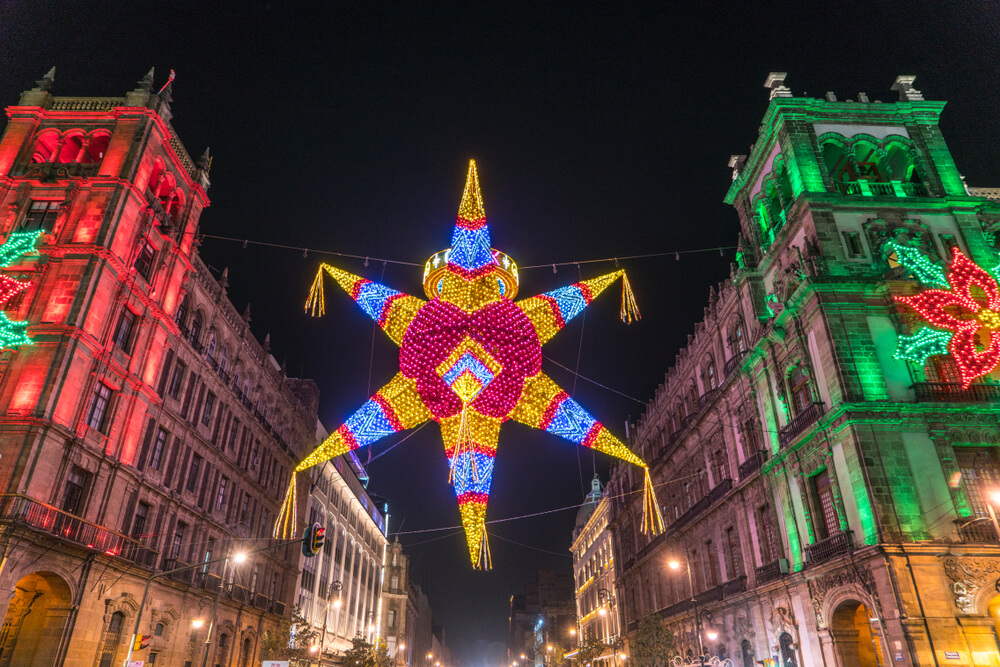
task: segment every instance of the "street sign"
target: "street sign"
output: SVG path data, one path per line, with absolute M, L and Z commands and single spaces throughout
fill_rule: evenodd
M 262 663 L 263 667 L 289 667 L 289 661 L 275 661 L 267 660 Z
M 144 665 L 144 661 L 140 660 L 138 661 L 129 661 L 127 665 L 127 667 L 143 667 Z

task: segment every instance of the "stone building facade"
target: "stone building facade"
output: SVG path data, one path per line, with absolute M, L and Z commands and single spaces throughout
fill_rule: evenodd
M 515 662 L 521 667 L 528 665 L 540 667 L 558 664 L 559 654 L 575 644 L 569 632 L 576 627 L 573 578 L 569 575 L 549 569 L 541 569 L 536 572 L 536 579 L 525 586 L 524 593 L 512 596 L 509 620 L 508 655 L 511 663 Z
M 361 480 L 368 478 L 355 453 L 350 453 L 309 469 L 310 488 L 305 515 L 308 525 L 320 524 L 326 529 L 323 551 L 312 558 L 301 556 L 301 573 L 298 585 L 297 605 L 302 615 L 318 632 L 316 655 L 320 665 L 333 665 L 338 655 L 351 648 L 351 639 L 360 634 L 370 643 L 389 632 L 378 627 L 383 596 L 384 559 L 386 555 L 386 509 L 369 496 Z M 317 425 L 317 442 L 325 440 L 327 432 Z
M 595 475 L 591 489 L 578 513 L 570 550 L 573 555 L 574 583 L 577 621 L 573 636 L 573 645 L 586 643 L 592 640 L 600 641 L 609 649 L 597 660 L 611 660 L 614 643 L 621 637 L 621 630 L 618 624 L 619 616 L 615 611 L 615 586 L 616 576 L 612 535 L 608 528 L 610 501 L 604 494 L 599 478 Z
M 770 660 L 780 666 L 999 665 L 1000 545 L 990 517 L 990 493 L 1000 486 L 997 370 L 964 389 L 952 355 L 935 355 L 920 363 L 896 357 L 897 343 L 924 322 L 892 297 L 917 293 L 918 283 L 899 262 L 898 247 L 913 247 L 946 268 L 956 246 L 981 267 L 996 267 L 997 191 L 966 189 L 937 123 L 945 103 L 925 100 L 908 76 L 896 80 L 897 101 L 851 100 L 795 98 L 783 84 L 783 73 L 768 77 L 771 100 L 750 155 L 732 157 L 733 179 L 726 198 L 740 216 L 739 252 L 729 280 L 710 290 L 705 314 L 645 410 L 633 445 L 650 465 L 668 529 L 655 539 L 641 533 L 641 478 L 626 466 L 617 467 L 608 485 L 616 555 L 618 609 L 626 632 L 633 632 L 642 616 L 655 611 L 674 629 L 680 653 L 696 664 L 699 649 L 746 667 Z M 992 344 L 987 296 L 980 294 L 980 350 Z
M 146 581 L 151 575 L 272 544 L 271 529 L 296 459 L 315 445 L 316 387 L 291 382 L 226 297 L 226 275 L 215 278 L 198 257 L 195 243 L 201 211 L 208 205 L 210 157 L 192 161 L 171 124 L 170 85 L 154 93 L 152 71 L 122 98 L 56 97 L 52 93 L 54 70 L 7 110 L 9 121 L 0 143 L 0 234 L 41 229 L 37 249 L 13 270 L 31 286 L 6 306 L 12 320 L 26 320 L 34 344 L 0 354 L 0 591 L 0 665 L 63 665 L 98 667 L 124 664 Z M 207 650 L 210 664 L 243 667 L 260 662 L 263 635 L 277 628 L 292 599 L 298 562 L 292 546 L 251 555 L 246 561 L 209 564 L 153 581 L 138 631 L 150 637 L 149 646 L 133 656 L 149 665 L 199 664 Z M 217 595 L 214 626 L 209 614 Z
M 404 552 L 400 543 L 396 541 L 388 546 L 385 569 L 386 574 L 382 591 L 383 603 L 381 627 L 383 636 L 387 644 L 388 653 L 395 667 L 415 667 L 424 663 L 426 654 L 432 653 L 430 632 L 424 637 L 419 631 L 418 615 L 421 607 L 420 602 L 421 590 L 410 578 L 409 556 Z M 424 623 L 423 626 L 429 629 L 431 623 Z

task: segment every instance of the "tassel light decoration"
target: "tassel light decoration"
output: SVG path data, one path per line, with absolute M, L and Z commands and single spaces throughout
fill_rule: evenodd
M 642 318 L 638 308 L 631 285 L 625 272 L 621 270 L 622 282 L 622 299 L 620 315 L 622 322 L 629 324 Z
M 648 467 L 644 468 L 643 513 L 642 532 L 647 535 L 650 531 L 654 536 L 663 533 L 665 529 L 663 518 L 654 491 Z

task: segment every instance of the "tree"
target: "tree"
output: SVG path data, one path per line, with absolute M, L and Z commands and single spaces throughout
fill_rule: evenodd
M 386 642 L 380 638 L 374 646 L 365 640 L 363 635 L 359 633 L 352 640 L 352 648 L 344 653 L 342 664 L 346 667 L 391 667 L 391 660 L 388 655 L 388 648 Z
M 662 618 L 655 612 L 651 612 L 640 620 L 634 639 L 630 642 L 631 646 L 631 662 L 637 667 L 658 667 L 666 663 L 674 651 L 674 638 L 673 633 L 665 624 Z
M 587 632 L 587 636 L 574 658 L 579 667 L 585 667 L 589 664 L 593 664 L 596 658 L 602 655 L 606 648 L 605 644 L 595 637 L 593 628 L 589 628 Z
M 266 660 L 287 660 L 296 665 L 308 665 L 310 661 L 310 649 L 318 640 L 320 633 L 307 622 L 296 605 L 293 609 L 290 617 L 283 617 L 276 630 L 264 632 L 261 639 L 261 659 Z

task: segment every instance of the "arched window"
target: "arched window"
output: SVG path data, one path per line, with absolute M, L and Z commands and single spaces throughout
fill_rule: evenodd
M 156 193 L 157 198 L 166 211 L 167 209 L 176 187 L 176 182 L 174 176 L 168 172 L 164 176 Z
M 241 375 L 242 370 L 238 362 L 234 373 L 232 385 L 235 390 L 239 391 Z
M 799 414 L 809 406 L 812 400 L 808 377 L 803 367 L 800 365 L 795 367 L 789 376 L 789 387 L 791 395 L 791 401 L 795 414 Z
M 209 341 L 206 349 L 206 353 L 208 357 L 214 359 L 216 353 L 217 347 L 217 336 L 214 330 L 210 332 Z
M 737 321 L 732 330 L 730 341 L 731 350 L 734 356 L 743 354 L 746 350 L 746 344 L 743 324 L 741 321 Z
M 244 399 L 247 399 L 249 394 L 249 390 L 251 382 L 251 378 L 248 376 L 244 381 L 242 389 L 242 395 Z
M 76 131 L 71 131 L 71 133 L 64 134 L 62 148 L 56 160 L 59 163 L 71 163 L 76 161 L 77 157 L 81 154 L 84 138 L 82 132 Z
M 159 158 L 157 158 L 154 163 L 146 188 L 147 191 L 155 196 L 157 195 L 161 177 L 164 175 L 165 169 L 163 161 Z
M 184 203 L 184 198 L 183 191 L 178 188 L 173 191 L 169 196 L 169 200 L 165 204 L 166 211 L 175 225 L 178 221 L 179 223 Z
M 107 151 L 110 140 L 110 134 L 103 132 L 95 132 L 91 136 L 86 150 L 81 158 L 81 162 L 85 164 L 96 164 L 102 161 Z
M 220 350 L 218 363 L 220 372 L 225 372 L 228 362 L 228 351 L 227 346 L 223 345 Z
M 125 619 L 124 613 L 119 611 L 112 614 L 108 625 L 103 634 L 100 647 L 100 667 L 110 667 L 114 664 L 119 663 L 116 659 L 116 654 L 121 643 L 122 631 Z
M 158 637 L 164 635 L 165 627 L 163 623 L 157 623 L 154 629 L 154 636 Z
M 703 380 L 706 388 L 706 392 L 718 388 L 718 375 L 715 368 L 714 362 L 710 356 L 709 356 L 706 361 Z
M 42 133 L 37 138 L 31 161 L 33 163 L 47 163 L 55 161 L 55 151 L 58 144 L 58 132 L 54 130 L 50 130 Z
M 203 316 L 201 311 L 197 311 L 192 320 L 189 331 L 189 338 L 194 342 L 199 342 L 200 337 L 203 326 Z
M 242 645 L 239 662 L 240 667 L 249 667 L 252 656 L 251 639 L 249 638 L 245 638 Z
M 179 327 L 183 330 L 189 309 L 188 299 L 185 297 L 181 302 L 176 312 L 175 319 Z

